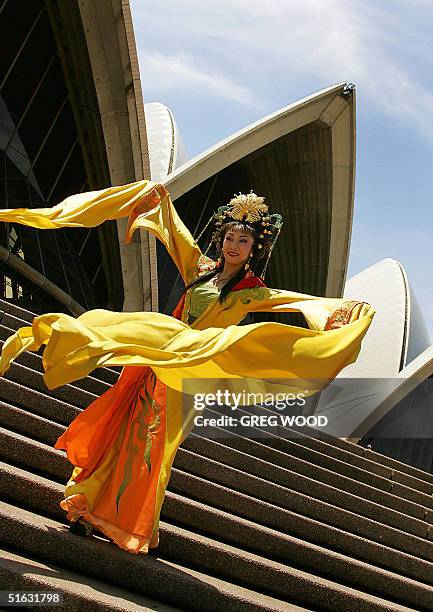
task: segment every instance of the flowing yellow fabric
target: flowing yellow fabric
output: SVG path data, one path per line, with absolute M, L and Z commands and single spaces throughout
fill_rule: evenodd
M 154 234 L 163 242 L 178 268 L 184 280 L 188 281 L 201 254 L 200 250 L 183 224 L 173 206 L 168 193 L 162 185 L 147 180 L 143 180 L 123 186 L 112 187 L 98 191 L 82 193 L 70 196 L 54 207 L 33 209 L 24 208 L 0 210 L 0 221 L 11 222 L 29 226 L 40 229 L 55 229 L 69 227 L 96 227 L 105 221 L 129 217 L 126 240 L 129 241 L 135 229 L 142 228 Z
M 49 344 L 44 354 L 45 380 L 50 389 L 82 377 L 99 365 L 148 365 L 155 369 L 173 369 L 173 374 L 160 374 L 166 383 L 180 390 L 182 376 L 200 376 L 203 371 L 243 376 L 248 375 L 260 377 L 262 368 L 266 376 L 291 371 L 300 341 L 309 340 L 304 354 L 318 360 L 321 354 L 334 355 L 324 369 L 322 357 L 309 373 L 310 377 L 318 373 L 332 377 L 359 352 L 360 342 L 375 312 L 366 304 L 355 316 L 364 323 L 355 326 L 345 325 L 338 334 L 327 332 L 325 336 L 311 334 L 312 330 L 322 332 L 331 313 L 343 303 L 342 299 L 322 298 L 288 291 L 256 287 L 231 292 L 223 304 L 215 297 L 190 327 L 157 313 L 114 313 L 97 310 L 86 313 L 76 320 L 66 315 L 48 314 L 35 319 L 33 327 L 20 330 L 5 343 L 0 362 L 0 374 L 4 373 L 13 359 L 24 350 L 34 350 L 42 344 Z M 163 242 L 186 282 L 196 277 L 200 264 L 205 258 L 175 210 L 168 193 L 162 185 L 145 180 L 127 185 L 74 195 L 52 208 L 0 210 L 0 220 L 23 224 L 43 229 L 67 227 L 93 227 L 107 220 L 128 217 L 127 240 L 137 228 L 147 229 Z M 301 311 L 309 324 L 310 330 L 274 324 L 235 327 L 249 312 L 265 312 Z M 234 353 L 237 342 L 245 352 L 266 356 L 266 363 L 253 356 L 250 370 L 242 366 L 249 360 L 244 358 L 237 364 L 218 357 L 218 353 Z M 272 348 L 286 346 L 288 336 L 298 343 L 293 356 L 285 350 L 280 353 Z M 276 345 L 274 338 L 280 335 L 284 340 Z M 207 331 L 199 334 L 195 330 Z
M 150 366 L 161 381 L 181 392 L 183 378 L 286 378 L 290 377 L 328 379 L 333 377 L 346 365 L 354 361 L 359 351 L 360 340 L 366 332 L 373 315 L 370 310 L 360 319 L 342 328 L 327 332 L 311 330 L 275 323 L 264 323 L 240 326 L 233 325 L 224 329 L 213 327 L 202 330 L 191 329 L 188 325 L 171 317 L 157 313 L 116 313 L 99 309 L 85 313 L 76 319 L 65 314 L 50 314 L 38 316 L 31 327 L 21 328 L 5 342 L 0 365 L 2 375 L 12 359 L 25 350 L 36 350 L 43 344 L 47 345 L 43 355 L 44 378 L 48 388 L 54 388 L 84 377 L 97 367 L 121 365 Z
M 0 361 L 0 374 L 4 374 L 14 359 L 25 350 L 36 350 L 45 345 L 43 356 L 44 379 L 50 389 L 84 377 L 99 366 L 125 365 L 118 383 L 77 417 L 56 444 L 56 448 L 64 448 L 75 468 L 66 488 L 63 506 L 70 521 L 80 516 L 97 526 L 119 546 L 135 553 L 146 553 L 149 546 L 156 545 L 161 507 L 177 448 L 193 426 L 194 408 L 182 401 L 183 381 L 220 378 L 261 380 L 284 379 L 286 388 L 309 380 L 308 393 L 317 391 L 357 358 L 362 340 L 375 313 L 368 304 L 257 286 L 230 292 L 222 304 L 217 296 L 203 303 L 203 310 L 191 326 L 187 324 L 191 300 L 191 288 L 177 310 L 176 318 L 153 312 L 119 313 L 100 309 L 87 312 L 77 318 L 59 313 L 44 314 L 35 318 L 31 326 L 21 328 L 5 342 Z M 166 247 L 186 283 L 215 263 L 204 256 L 177 214 L 164 187 L 149 181 L 140 181 L 129 185 L 71 196 L 53 208 L 0 210 L 0 220 L 46 229 L 65 227 L 93 227 L 107 220 L 128 217 L 127 238 L 139 227 L 152 232 Z M 310 329 L 276 323 L 265 323 L 237 326 L 249 312 L 303 312 Z

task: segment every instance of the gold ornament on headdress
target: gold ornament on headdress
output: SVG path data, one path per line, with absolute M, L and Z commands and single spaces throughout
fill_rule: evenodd
M 264 214 L 268 212 L 268 206 L 264 202 L 264 197 L 257 196 L 255 193 L 251 192 L 248 194 L 240 194 L 231 199 L 228 206 L 226 214 L 236 220 L 245 220 L 248 222 L 256 222 L 260 220 Z
M 232 198 L 228 204 L 219 207 L 204 226 L 196 240 L 197 243 L 209 226 L 213 223 L 213 231 L 209 242 L 205 251 L 205 255 L 212 246 L 217 244 L 219 237 L 219 232 L 224 224 L 231 221 L 236 221 L 249 223 L 256 230 L 258 237 L 256 245 L 257 250 L 262 256 L 258 258 L 263 261 L 260 276 L 264 278 L 270 256 L 280 232 L 283 222 L 281 215 L 277 213 L 270 215 L 268 206 L 264 202 L 265 198 L 257 195 L 251 191 L 248 195 L 240 193 Z M 249 261 L 245 266 L 245 270 L 249 270 L 250 266 Z M 266 259 L 263 258 L 264 251 Z M 256 270 L 259 269 L 256 264 Z M 220 264 L 221 258 L 218 259 Z

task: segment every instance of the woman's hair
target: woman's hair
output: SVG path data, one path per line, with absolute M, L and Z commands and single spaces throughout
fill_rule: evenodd
M 196 278 L 186 286 L 186 290 L 200 283 L 206 282 L 218 274 L 224 267 L 224 257 L 222 253 L 222 246 L 226 233 L 230 230 L 242 231 L 247 233 L 253 237 L 254 241 L 252 249 L 252 255 L 249 261 L 249 268 L 253 273 L 258 262 L 263 256 L 260 250 L 254 248 L 257 238 L 257 233 L 254 227 L 243 221 L 229 221 L 223 225 L 219 231 L 219 235 L 217 241 L 217 247 L 221 254 L 221 263 L 214 269 Z M 235 285 L 243 279 L 249 270 L 245 270 L 243 264 L 238 273 L 225 284 L 222 288 L 218 299 L 222 303 L 227 295 Z

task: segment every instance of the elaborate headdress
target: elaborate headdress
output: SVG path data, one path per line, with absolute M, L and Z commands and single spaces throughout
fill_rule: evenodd
M 281 215 L 276 213 L 270 215 L 268 207 L 264 202 L 265 198 L 258 196 L 252 192 L 245 194 L 240 193 L 234 196 L 227 205 L 220 206 L 211 217 L 196 240 L 197 242 L 212 222 L 213 226 L 211 238 L 205 252 L 217 247 L 221 229 L 225 223 L 234 222 L 244 223 L 254 229 L 258 235 L 255 245 L 257 259 L 261 261 L 255 268 L 255 273 L 264 277 L 270 256 L 280 233 L 283 222 Z

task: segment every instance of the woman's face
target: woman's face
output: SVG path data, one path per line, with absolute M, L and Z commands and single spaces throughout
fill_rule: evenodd
M 239 264 L 244 264 L 248 259 L 254 243 L 254 239 L 252 235 L 243 230 L 230 229 L 225 233 L 222 249 L 225 261 L 230 264 L 234 265 Z

